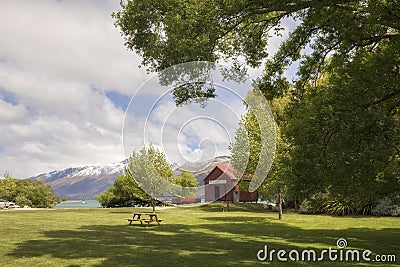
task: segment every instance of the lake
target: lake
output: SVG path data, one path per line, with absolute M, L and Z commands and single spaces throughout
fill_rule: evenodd
M 87 207 L 88 208 L 101 207 L 101 203 L 96 200 L 85 200 L 84 202 L 81 200 L 68 200 L 60 203 L 58 203 L 53 207 L 56 208 L 83 208 Z

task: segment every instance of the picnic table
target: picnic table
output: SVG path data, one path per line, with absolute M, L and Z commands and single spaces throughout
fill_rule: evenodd
M 147 223 L 147 226 L 151 224 L 149 223 L 156 222 L 159 226 L 161 221 L 162 222 L 163 220 L 158 218 L 157 214 L 155 213 L 151 213 L 135 212 L 132 218 L 126 219 L 129 221 L 129 225 L 131 225 L 133 221 L 139 221 L 141 225 L 145 225 L 146 227 L 145 223 Z

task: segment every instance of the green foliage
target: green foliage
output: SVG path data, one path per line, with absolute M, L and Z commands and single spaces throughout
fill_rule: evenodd
M 123 204 L 133 200 L 139 200 L 143 201 L 149 199 L 149 197 L 140 187 L 136 181 L 130 174 L 126 168 L 124 175 L 118 176 L 114 182 L 115 183 L 104 192 L 94 198 L 99 201 L 102 206 L 113 206 L 117 205 L 122 206 Z
M 252 183 L 256 182 L 258 186 L 264 181 L 273 161 L 276 147 L 276 127 L 273 115 L 263 97 L 259 92 L 251 90 L 248 94 L 245 101 L 248 105 L 248 109 L 246 114 L 239 123 L 239 126 L 235 134 L 235 142 L 230 147 L 232 155 L 232 164 L 236 171 L 242 174 L 249 175 L 252 181 L 246 190 L 254 190 L 252 187 Z
M 179 63 L 194 61 L 214 61 L 226 57 L 230 59 L 244 58 L 248 65 L 257 66 L 268 56 L 267 51 L 268 40 L 272 33 L 283 34 L 282 22 L 283 18 L 290 18 L 294 26 L 288 40 L 282 43 L 277 53 L 267 61 L 262 79 L 258 80 L 258 85 L 270 99 L 286 94 L 291 89 L 290 82 L 283 75 L 285 69 L 299 61 L 298 76 L 292 82 L 294 88 L 291 92 L 301 97 L 307 83 L 317 81 L 320 77 L 328 55 L 335 58 L 352 56 L 354 52 L 364 48 L 373 48 L 385 41 L 398 42 L 400 25 L 398 21 L 400 10 L 397 0 L 381 1 L 372 0 L 368 1 L 296 1 L 278 0 L 264 1 L 260 0 L 252 1 L 235 0 L 230 1 L 166 0 L 154 1 L 129 0 L 120 2 L 122 9 L 114 13 L 115 25 L 120 28 L 126 47 L 139 53 L 143 57 L 142 65 L 148 66 L 152 70 L 161 70 Z M 187 94 L 187 98 L 193 97 Z
M 143 147 L 139 152 L 133 151 L 129 159 L 127 171 L 131 181 L 135 180 L 138 184 L 151 198 L 151 202 L 154 210 L 155 200 L 167 192 L 177 190 L 173 187 L 174 175 L 171 167 L 168 163 L 164 154 L 153 146 L 151 145 L 148 147 Z
M 184 171 L 176 178 L 175 183 L 176 184 L 182 187 L 182 189 L 180 195 L 184 197 L 193 197 L 197 188 L 198 184 L 196 179 L 194 175 L 190 172 L 188 171 Z
M 357 202 L 356 199 L 351 196 L 346 196 L 338 197 L 329 193 L 317 193 L 303 200 L 300 206 L 300 212 L 307 214 L 325 214 L 337 216 L 349 215 L 358 214 L 371 214 L 372 203 Z
M 275 122 L 271 113 L 259 112 L 257 109 L 267 111 L 267 107 L 258 103 L 258 105 L 252 105 L 239 123 L 239 127 L 235 135 L 235 142 L 230 148 L 232 155 L 232 163 L 235 169 L 244 174 L 252 179 L 255 172 L 261 167 L 264 171 L 264 180 L 258 190 L 260 198 L 267 200 L 278 199 L 278 204 L 281 218 L 282 214 L 282 209 L 283 195 L 287 192 L 288 186 L 286 165 L 283 164 L 286 157 L 286 144 L 282 138 L 279 127 L 275 127 Z M 281 120 L 283 107 L 288 103 L 282 99 L 277 99 L 271 102 L 272 113 Z M 249 190 L 250 187 L 248 181 L 242 180 L 238 183 L 241 190 Z M 264 143 L 268 153 L 275 153 L 275 159 L 273 156 L 261 158 L 263 145 Z M 254 97 L 254 92 L 250 91 L 246 99 L 247 102 L 251 102 Z M 273 163 L 268 161 L 274 159 Z M 268 173 L 269 166 L 271 167 Z M 265 116 L 258 116 L 262 114 Z
M 310 199 L 304 199 L 301 203 L 299 208 L 299 212 L 303 214 L 313 214 L 314 209 L 313 208 L 309 200 Z
M 356 213 L 352 208 L 351 202 L 343 202 L 331 199 L 324 202 L 322 213 L 326 213 L 326 214 L 338 216 L 341 215 L 345 215 L 354 214 Z
M 121 30 L 121 32 L 125 39 L 125 44 L 129 50 L 134 50 L 143 57 L 142 65 L 147 65 L 152 69 L 161 70 L 165 68 L 179 63 L 202 60 L 211 61 L 216 61 L 212 51 L 214 46 L 213 42 L 217 37 L 219 33 L 213 30 L 218 29 L 218 21 L 213 20 L 216 12 L 213 6 L 207 1 L 172 1 L 168 0 L 164 1 L 153 0 L 149 1 L 144 1 L 137 0 L 133 1 L 125 1 L 121 2 L 122 10 L 114 13 L 113 16 L 116 20 L 116 24 Z M 199 14 L 208 14 L 205 18 Z M 198 42 L 192 42 L 195 38 Z
M 324 204 L 328 199 L 327 195 L 325 194 L 319 193 L 303 200 L 300 206 L 300 212 L 306 214 L 320 214 L 322 213 L 324 208 Z
M 119 205 L 124 202 L 118 194 L 118 191 L 116 190 L 114 185 L 112 186 L 110 186 L 107 190 L 102 193 L 93 197 L 100 202 L 100 204 L 104 207 Z
M 302 101 L 292 104 L 287 113 L 287 124 L 284 130 L 287 137 L 291 142 L 291 164 L 293 171 L 293 182 L 296 186 L 296 190 L 303 198 L 327 190 L 334 199 L 342 199 L 341 203 L 350 201 L 357 204 L 357 207 L 367 207 L 380 195 L 389 194 L 400 191 L 400 157 L 398 145 L 400 141 L 399 107 L 400 95 L 398 91 L 400 87 L 399 73 L 400 67 L 400 46 L 386 45 L 375 50 L 373 54 L 368 51 L 361 51 L 357 53 L 351 62 L 337 60 L 333 62 L 331 71 L 320 85 L 311 88 L 305 92 Z M 373 75 L 365 76 L 365 73 L 373 73 Z
M 164 154 L 152 146 L 145 147 L 138 152 L 133 152 L 129 159 L 129 162 L 124 174 L 117 177 L 113 185 L 104 192 L 94 198 L 101 203 L 102 206 L 108 206 L 121 205 L 133 200 L 151 200 L 153 205 L 156 198 L 160 196 L 170 188 L 169 183 L 173 182 L 173 172 L 164 155 Z
M 5 199 L 10 201 L 11 199 L 15 199 L 17 190 L 17 180 L 13 178 L 7 173 L 5 173 L 4 176 L 5 177 L 4 179 L 0 179 L 0 199 Z
M 16 204 L 22 207 L 26 207 L 25 206 L 31 207 L 33 206 L 32 202 L 27 196 L 23 195 L 18 195 L 15 199 L 15 203 L 18 203 Z
M 382 199 L 379 200 L 377 204 L 372 210 L 372 215 L 377 216 L 400 216 L 400 197 L 398 194 L 397 196 L 392 199 L 392 198 L 386 196 Z
M 132 178 L 138 182 L 141 187 L 149 194 L 153 197 L 159 196 L 163 193 L 169 188 L 168 184 L 174 180 L 173 172 L 171 167 L 168 163 L 166 159 L 164 154 L 153 146 L 149 146 L 148 148 L 144 147 L 138 152 L 134 151 L 131 155 L 129 159 L 128 169 L 127 170 Z
M 53 207 L 58 199 L 50 185 L 46 184 L 43 180 L 17 179 L 13 178 L 8 174 L 5 179 L 0 179 L 0 198 L 3 199 L 14 202 L 18 205 L 23 206 L 27 205 L 31 207 L 42 208 Z

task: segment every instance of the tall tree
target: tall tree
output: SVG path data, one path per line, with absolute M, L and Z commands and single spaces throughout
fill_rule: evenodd
M 155 209 L 155 203 L 158 198 L 162 197 L 163 194 L 174 189 L 172 185 L 174 181 L 174 177 L 172 169 L 168 163 L 164 154 L 153 146 L 151 145 L 148 147 L 143 147 L 139 152 L 133 151 L 129 158 L 128 169 L 129 177 L 135 180 L 139 185 L 150 197 L 150 200 L 154 213 Z
M 391 42 L 387 42 L 372 50 L 366 49 L 358 51 L 351 62 L 346 62 L 345 58 L 337 58 L 330 63 L 331 67 L 324 80 L 316 86 L 311 86 L 306 90 L 301 102 L 293 103 L 288 112 L 288 123 L 284 133 L 293 141 L 291 154 L 295 180 L 299 192 L 306 196 L 321 192 L 328 193 L 332 199 L 346 208 L 342 213 L 370 212 L 371 206 L 377 199 L 395 192 L 400 192 L 400 125 L 399 121 L 400 101 L 400 45 Z
M 270 200 L 274 199 L 278 200 L 278 209 L 279 213 L 278 217 L 281 221 L 283 212 L 283 197 L 287 192 L 289 182 L 286 175 L 286 168 L 287 164 L 282 164 L 287 156 L 286 151 L 286 144 L 282 138 L 279 127 L 275 127 L 274 117 L 279 119 L 277 126 L 283 122 L 283 110 L 288 101 L 288 98 L 284 99 L 282 98 L 269 102 L 273 112 L 266 116 L 256 116 L 255 109 L 264 109 L 265 107 L 261 105 L 252 105 L 253 109 L 249 108 L 246 114 L 241 120 L 235 135 L 235 141 L 230 147 L 232 155 L 232 163 L 235 168 L 248 177 L 252 178 L 257 168 L 261 165 L 265 165 L 264 180 L 258 190 L 260 194 L 261 198 Z M 274 153 L 274 161 L 271 165 L 261 157 L 261 148 L 263 142 L 268 143 L 269 153 Z M 255 96 L 255 91 L 250 91 L 246 99 L 247 102 L 252 102 Z M 243 180 L 239 182 L 239 186 L 245 190 L 248 190 L 248 182 Z M 268 134 L 262 134 L 262 127 L 270 126 L 271 127 L 263 130 Z M 273 159 L 273 156 L 267 158 Z

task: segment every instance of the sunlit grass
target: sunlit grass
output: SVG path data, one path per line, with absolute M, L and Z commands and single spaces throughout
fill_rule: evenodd
M 286 250 L 297 249 L 320 249 L 336 248 L 336 239 L 343 238 L 347 239 L 349 249 L 368 249 L 377 254 L 398 254 L 400 235 L 400 218 L 350 217 L 340 217 L 301 215 L 294 213 L 284 214 L 284 221 L 278 221 L 276 212 L 268 212 L 258 206 L 250 205 L 232 206 L 232 212 L 221 212 L 221 205 L 216 205 L 185 208 L 171 208 L 157 211 L 160 218 L 164 219 L 161 226 L 142 227 L 137 224 L 129 226 L 126 218 L 130 217 L 134 209 L 130 208 L 112 209 L 74 209 L 64 210 L 58 209 L 34 211 L 0 211 L 1 234 L 0 239 L 0 266 L 186 266 L 252 266 L 260 264 L 284 265 L 293 266 L 295 262 L 281 263 L 277 262 L 259 262 L 255 254 L 267 244 L 269 248 Z M 335 262 L 323 261 L 316 265 L 344 266 L 346 262 Z M 347 264 L 363 266 L 365 262 Z M 310 262 L 299 262 L 297 264 L 310 265 Z M 380 263 L 376 266 L 389 266 Z M 400 255 L 396 255 L 398 264 Z

